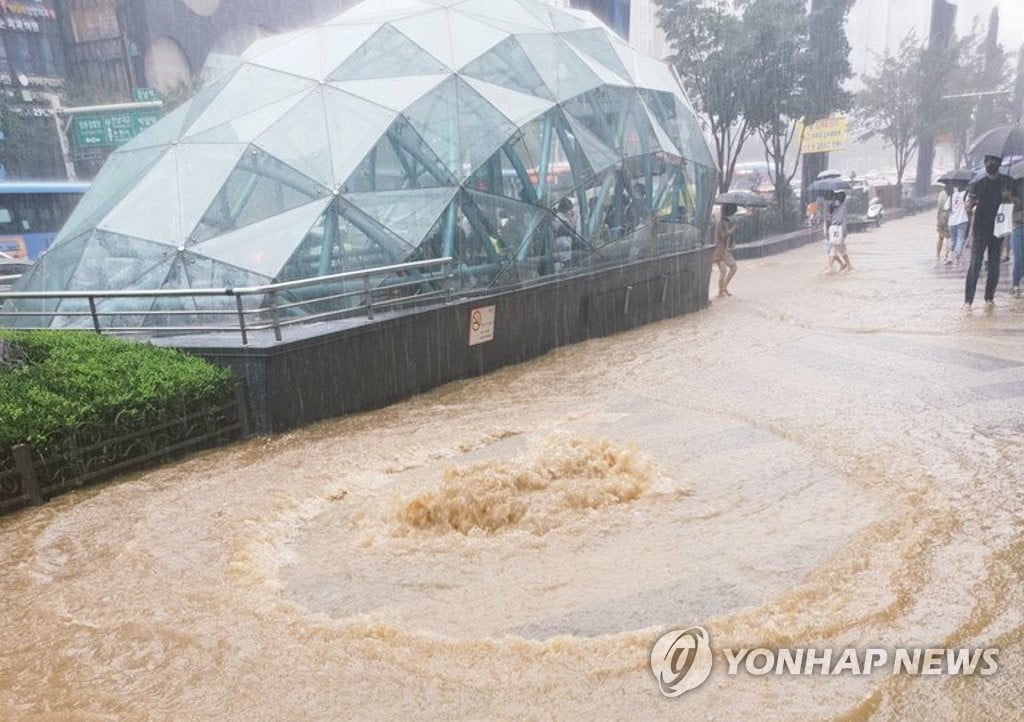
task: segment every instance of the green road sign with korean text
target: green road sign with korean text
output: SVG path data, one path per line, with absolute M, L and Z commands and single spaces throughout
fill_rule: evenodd
M 71 135 L 73 144 L 77 149 L 107 147 L 117 147 L 127 142 L 157 122 L 161 116 L 161 111 L 158 107 L 134 110 L 78 115 L 74 117 Z
M 160 99 L 157 90 L 153 88 L 143 87 L 132 88 L 132 99 L 136 102 L 141 102 L 156 101 Z

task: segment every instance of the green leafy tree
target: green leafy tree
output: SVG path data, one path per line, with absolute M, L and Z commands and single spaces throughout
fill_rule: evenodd
M 847 18 L 855 0 L 811 0 L 808 22 L 808 64 L 811 70 L 804 80 L 805 95 L 807 106 L 805 113 L 808 124 L 836 113 L 847 113 L 853 106 L 854 96 L 843 87 L 854 74 L 850 60 L 851 48 L 846 32 Z M 809 185 L 828 164 L 828 153 L 803 155 L 804 186 Z
M 798 150 L 801 139 L 797 137 L 798 121 L 809 112 L 808 81 L 813 72 L 809 59 L 808 36 L 808 20 L 804 0 L 754 0 L 746 6 L 743 16 L 744 34 L 750 60 L 748 87 L 745 93 L 745 117 L 755 128 L 765 150 L 765 156 L 783 224 L 787 223 L 792 204 L 792 182 L 797 170 L 798 153 L 793 153 L 795 141 Z
M 857 118 L 861 141 L 881 137 L 888 147 L 892 148 L 897 172 L 897 186 L 901 187 L 906 168 L 916 154 L 922 127 L 922 109 L 924 85 L 924 49 L 912 30 L 902 41 L 898 52 L 894 55 L 887 52 L 878 58 L 871 73 L 863 76 L 864 89 L 857 96 Z
M 742 19 L 727 4 L 710 0 L 660 0 L 659 21 L 675 53 L 672 59 L 685 83 L 697 109 L 703 117 L 713 139 L 718 164 L 721 170 L 720 188 L 723 192 L 729 188 L 739 156 L 745 144 L 755 134 L 755 127 L 744 115 L 744 93 L 748 86 L 749 44 L 745 42 Z

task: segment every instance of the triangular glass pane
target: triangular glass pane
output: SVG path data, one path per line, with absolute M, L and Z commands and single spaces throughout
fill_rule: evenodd
M 231 78 L 205 110 L 189 128 L 188 135 L 194 135 L 218 126 L 240 116 L 280 101 L 303 90 L 315 87 L 314 81 L 286 73 L 282 73 L 253 65 L 243 65 Z
M 653 133 L 650 128 L 646 112 L 639 100 L 634 96 L 629 99 L 632 106 L 625 124 L 622 140 L 623 146 L 623 157 L 628 158 L 649 154 L 652 150 L 653 140 Z
M 298 207 L 291 210 L 190 247 L 193 253 L 227 263 L 269 277 L 275 276 L 332 200 L 328 197 Z
M 184 255 L 186 273 L 191 287 L 206 289 L 229 288 L 239 288 L 266 285 L 272 282 L 272 278 L 229 264 L 216 261 L 187 251 Z M 224 300 L 225 305 L 234 306 L 236 301 L 226 296 Z M 215 298 L 208 298 L 203 301 L 204 306 L 208 307 L 215 302 Z
M 510 37 L 462 69 L 460 73 L 465 76 L 471 77 L 537 97 L 553 100 L 553 95 L 544 82 L 515 38 Z
M 634 78 L 638 87 L 651 89 L 675 94 L 681 91 L 671 69 L 667 64 L 632 50 L 634 58 Z
M 508 158 L 505 151 L 501 148 L 468 179 L 465 186 L 480 192 L 517 199 L 523 199 L 523 185 L 513 164 Z
M 291 34 L 289 38 L 254 56 L 250 52 L 246 52 L 249 62 L 255 65 L 312 79 L 320 79 L 320 43 L 316 29 L 309 29 L 303 32 Z
M 621 158 L 615 150 L 611 148 L 587 128 L 586 124 L 566 112 L 565 116 L 570 128 L 571 133 L 594 173 L 599 173 L 605 169 L 617 165 L 621 162 Z
M 413 250 L 406 242 L 375 222 L 371 218 L 354 206 L 338 199 L 319 218 L 276 277 L 282 282 L 397 264 L 405 260 Z
M 682 156 L 681 152 L 665 131 L 645 103 L 643 106 L 651 130 L 653 131 L 655 140 L 662 151 L 678 157 Z
M 177 247 L 183 244 L 180 223 L 178 188 L 177 147 L 172 147 L 119 201 L 118 205 L 97 225 L 99 229 L 122 235 L 154 241 Z
M 564 33 L 563 37 L 578 50 L 583 52 L 598 61 L 610 70 L 626 80 L 630 78 L 625 66 L 615 50 L 606 30 L 596 28 L 592 29 L 576 30 Z
M 86 289 L 107 289 L 118 290 L 142 288 L 141 282 L 159 266 L 165 276 L 168 264 L 175 258 L 176 250 L 167 245 L 98 230 L 84 251 L 75 275 L 75 286 Z
M 328 76 L 332 80 L 352 80 L 403 76 L 411 73 L 426 74 L 445 72 L 445 67 L 425 50 L 389 25 L 385 25 L 360 47 L 339 67 Z
M 509 37 L 509 33 L 458 12 L 449 12 L 449 22 L 452 41 L 452 68 L 461 68 L 490 49 L 497 46 Z
M 678 99 L 674 99 L 682 144 L 680 148 L 686 158 L 696 163 L 709 167 L 715 167 L 716 163 L 713 157 L 705 136 L 693 111 Z
M 452 68 L 452 39 L 448 19 L 449 13 L 444 9 L 437 10 L 410 18 L 396 20 L 390 23 L 392 27 L 424 49 L 436 60 L 448 67 Z
M 309 93 L 305 89 L 281 100 L 240 116 L 233 118 L 227 122 L 200 133 L 185 135 L 184 142 L 211 143 L 250 143 L 269 127 L 280 119 Z
M 263 54 L 254 60 L 254 63 L 285 72 L 289 72 L 319 80 L 325 78 L 347 59 L 376 31 L 376 26 L 368 24 L 345 26 L 325 26 L 319 27 Z
M 118 149 L 125 152 L 170 144 L 178 140 L 184 130 L 185 124 L 193 102 L 189 100 L 175 109 L 163 118 L 127 143 Z
M 546 210 L 540 207 L 515 201 L 505 197 L 486 194 L 468 190 L 463 202 L 463 212 L 471 214 L 474 207 L 478 212 L 475 222 L 470 224 L 469 243 L 488 244 L 500 255 L 515 254 L 533 234 L 546 215 Z M 482 256 L 488 255 L 485 248 L 483 254 L 478 249 L 471 255 Z
M 508 89 L 501 86 L 472 78 L 465 78 L 465 82 L 469 85 L 517 126 L 524 125 L 538 116 L 551 109 L 555 105 L 552 101 Z
M 276 123 L 270 127 L 254 141 L 255 145 L 290 166 L 326 186 L 333 187 L 335 182 L 322 85 L 308 95 Z
M 63 291 L 68 289 L 85 249 L 93 234 L 90 232 L 53 245 L 46 251 L 36 263 L 31 266 L 19 283 L 19 291 L 27 292 L 40 291 Z M 38 310 L 53 310 L 57 304 L 48 301 L 40 304 Z M 28 306 L 22 306 L 23 301 L 18 300 L 18 309 L 31 310 Z M 36 301 L 26 301 L 23 303 L 35 305 Z
M 516 32 L 539 32 L 552 30 L 550 19 L 542 19 L 521 6 L 518 2 L 505 0 L 501 2 L 495 2 L 491 0 L 467 0 L 454 7 L 455 11 L 465 14 L 496 26 L 507 26 L 516 28 Z
M 418 245 L 423 239 L 427 232 L 435 223 L 457 192 L 457 188 L 435 188 L 417 190 L 351 194 L 345 195 L 345 200 L 351 203 L 412 246 Z
M 329 144 L 335 189 L 353 173 L 370 148 L 381 138 L 397 116 L 396 112 L 330 87 L 325 87 L 323 93 L 327 124 Z
M 395 110 L 401 111 L 436 87 L 445 79 L 450 77 L 450 73 L 426 75 L 413 75 L 401 77 L 348 81 L 331 81 L 330 86 L 373 103 Z
M 515 37 L 547 86 L 558 100 L 564 100 L 575 96 L 601 85 L 603 81 L 582 61 L 578 55 L 557 36 L 548 34 L 526 34 Z
M 190 238 L 190 243 L 198 243 L 287 211 L 331 194 L 326 188 L 258 148 L 248 149 L 226 181 Z
M 400 116 L 356 168 L 342 187 L 343 192 L 349 193 L 454 186 L 457 182 L 448 169 L 405 118 Z
M 115 151 L 107 161 L 83 198 L 56 238 L 55 245 L 68 238 L 72 238 L 90 230 L 119 203 L 135 183 L 157 162 L 167 149 L 166 146 L 127 152 L 122 150 Z
M 493 154 L 494 150 L 516 133 L 516 127 L 464 81 L 454 79 L 444 83 L 436 90 L 413 105 L 405 114 L 413 126 L 448 166 L 451 172 L 460 178 L 468 177 Z
M 180 201 L 180 226 L 182 234 L 190 244 L 193 232 L 247 149 L 245 144 L 206 144 L 180 144 L 176 147 L 178 194 Z
M 603 64 L 592 58 L 586 53 L 574 48 L 572 49 L 575 54 L 594 74 L 600 78 L 602 82 L 609 85 L 625 87 L 633 87 L 632 82 L 625 77 L 611 71 Z
M 249 60 L 257 60 L 263 55 L 277 48 L 290 43 L 297 39 L 309 34 L 314 30 L 311 28 L 305 28 L 301 29 L 255 40 L 242 54 L 242 58 Z

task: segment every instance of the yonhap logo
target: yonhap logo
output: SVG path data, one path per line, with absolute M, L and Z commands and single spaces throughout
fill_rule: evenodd
M 661 637 L 655 644 L 651 652 L 651 669 L 658 682 L 661 693 L 667 697 L 677 697 L 703 684 L 709 676 L 712 668 L 712 653 L 708 632 L 702 627 L 697 626 L 684 630 L 674 630 Z

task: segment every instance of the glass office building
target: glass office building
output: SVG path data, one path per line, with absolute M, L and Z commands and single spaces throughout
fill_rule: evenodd
M 717 171 L 704 135 L 672 68 L 632 50 L 588 12 L 555 9 L 539 0 L 371 0 L 317 27 L 257 41 L 220 77 L 163 120 L 113 154 L 50 250 L 23 280 L 18 290 L 231 288 L 294 280 L 450 256 L 460 290 L 504 288 L 695 248 L 705 241 Z

